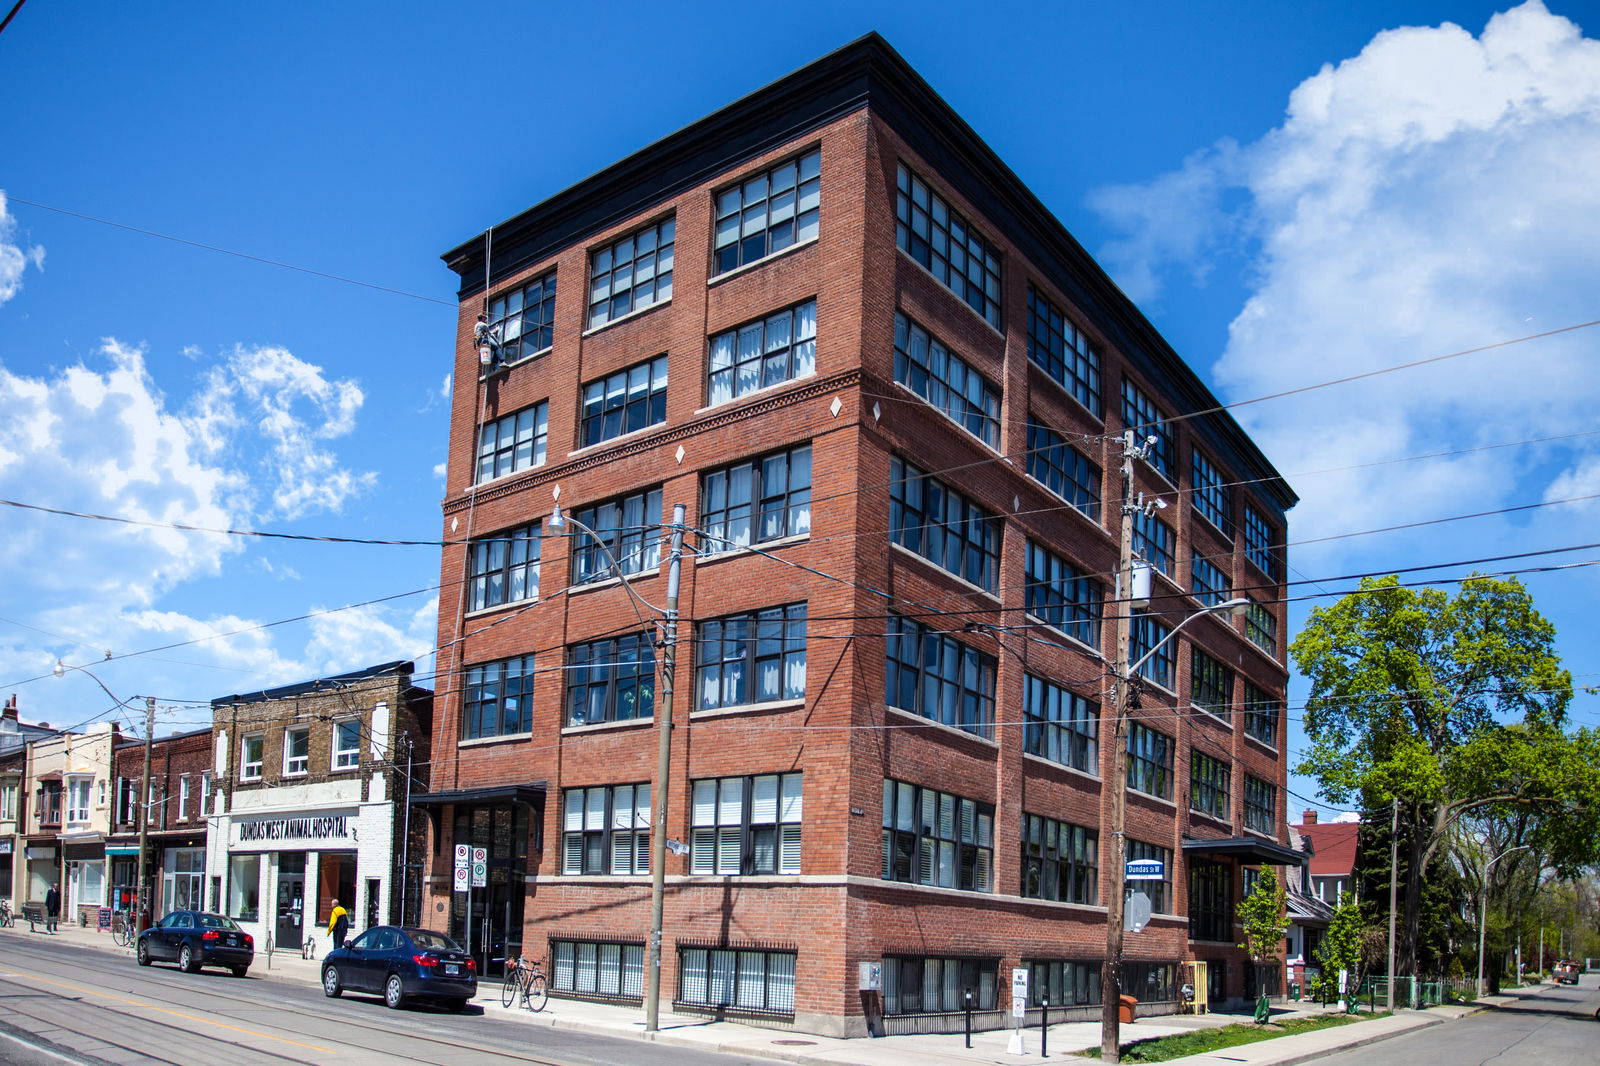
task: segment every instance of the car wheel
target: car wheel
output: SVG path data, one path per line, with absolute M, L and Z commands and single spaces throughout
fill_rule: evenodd
M 446 1002 L 446 1007 L 450 1012 L 459 1014 L 465 1012 L 469 1004 L 470 1000 L 460 999 L 454 999 Z
M 179 968 L 185 972 L 192 973 L 196 972 L 200 969 L 191 946 L 186 943 L 180 950 L 178 961 Z
M 322 986 L 325 996 L 332 998 L 337 998 L 341 996 L 343 989 L 338 972 L 334 966 L 325 966 L 322 973 Z
M 243 978 L 247 975 L 248 967 L 244 966 L 238 966 L 230 968 L 234 978 Z
M 402 978 L 397 974 L 391 974 L 386 981 L 384 993 L 384 1001 L 387 1008 L 398 1010 L 404 1005 L 404 996 Z
M 141 939 L 138 943 L 136 949 L 136 960 L 139 966 L 150 966 L 152 961 L 149 948 L 149 943 L 147 939 Z

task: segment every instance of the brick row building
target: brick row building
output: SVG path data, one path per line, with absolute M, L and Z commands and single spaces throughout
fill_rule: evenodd
M 814 1032 L 861 1034 L 880 1005 L 888 1032 L 947 1028 L 969 989 L 992 1025 L 1008 1005 L 1007 970 L 1029 967 L 1032 997 L 1094 1015 L 1104 943 L 1109 679 L 1124 602 L 1115 593 L 1123 431 L 1149 445 L 1137 476 L 1136 551 L 1157 570 L 1153 601 L 1131 618 L 1135 659 L 1151 648 L 1129 738 L 1127 858 L 1162 859 L 1148 927 L 1128 935 L 1124 987 L 1158 1007 L 1175 999 L 1181 961 L 1209 960 L 1213 999 L 1247 995 L 1256 977 L 1240 950 L 1232 909 L 1260 865 L 1294 862 L 1284 829 L 1284 515 L 1296 497 L 1211 393 L 1021 181 L 882 39 L 872 35 L 803 68 L 477 236 L 444 256 L 461 281 L 444 527 L 438 699 L 430 796 L 430 907 L 490 962 L 511 952 L 549 956 L 556 994 L 639 1001 L 648 928 L 650 795 L 666 680 L 661 630 L 673 505 L 686 506 L 669 803 L 663 990 L 679 1008 L 735 1012 Z M 488 849 L 487 884 L 452 892 L 451 850 L 463 842 Z M 1161 643 L 1188 616 L 1237 594 L 1254 601 L 1245 617 L 1207 616 Z M 882 967 L 880 996 L 859 993 L 861 963 Z

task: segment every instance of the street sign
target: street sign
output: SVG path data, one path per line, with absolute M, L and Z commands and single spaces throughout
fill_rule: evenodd
M 1127 860 L 1125 870 L 1125 880 L 1164 880 L 1164 862 L 1158 859 Z
M 470 883 L 470 868 L 471 848 L 465 844 L 457 844 L 454 849 L 453 892 L 468 892 Z
M 485 887 L 487 882 L 487 849 L 483 847 L 473 847 L 471 851 L 471 866 L 470 870 L 471 886 L 475 888 Z
M 1012 975 L 1012 1014 L 1014 1018 L 1025 1019 L 1028 997 L 1028 985 L 1029 971 L 1025 968 L 1014 968 Z
M 1134 891 L 1127 897 L 1124 907 L 1124 930 L 1132 932 L 1139 932 L 1148 924 L 1152 911 L 1152 905 L 1149 896 L 1142 891 Z

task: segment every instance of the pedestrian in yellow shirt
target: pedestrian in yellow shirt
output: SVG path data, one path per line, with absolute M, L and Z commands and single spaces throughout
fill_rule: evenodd
M 342 947 L 348 933 L 349 925 L 349 915 L 347 910 L 340 905 L 339 901 L 336 899 L 332 901 L 332 907 L 329 915 L 327 931 L 335 949 Z

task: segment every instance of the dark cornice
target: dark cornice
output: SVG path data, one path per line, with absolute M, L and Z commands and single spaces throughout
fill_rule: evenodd
M 783 145 L 865 106 L 895 131 L 933 168 L 938 178 L 976 205 L 1004 242 L 1020 251 L 1060 289 L 1160 392 L 1178 401 L 1178 415 L 1220 407 L 1216 397 L 1061 223 L 1004 162 L 880 35 L 872 32 L 639 151 L 448 252 L 442 258 L 461 278 L 461 300 L 483 293 L 485 250 L 492 233 L 491 285 L 608 227 L 646 211 L 750 158 Z M 1290 509 L 1299 499 L 1228 412 L 1218 411 L 1191 420 L 1215 458 L 1256 484 L 1253 488 L 1280 509 Z

